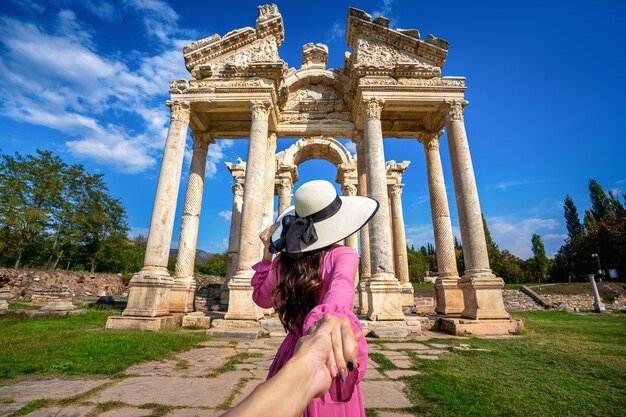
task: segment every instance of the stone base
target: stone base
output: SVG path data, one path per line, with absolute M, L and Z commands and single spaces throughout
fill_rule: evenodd
M 370 276 L 361 275 L 359 283 L 357 286 L 357 291 L 359 299 L 358 308 L 357 313 L 363 315 L 368 315 L 368 301 L 367 284 Z
M 257 339 L 264 332 L 259 326 L 252 328 L 223 328 L 217 327 L 207 330 L 206 334 L 210 336 L 219 337 L 232 338 Z
M 67 312 L 76 310 L 76 306 L 72 304 L 71 300 L 58 300 L 50 302 L 39 310 L 42 311 L 52 313 L 63 312 Z
M 182 315 L 167 315 L 169 316 L 153 317 L 146 317 L 112 316 L 108 318 L 105 328 L 107 330 L 135 330 L 156 331 L 160 330 L 162 326 L 169 325 L 181 325 Z
M 412 307 L 415 305 L 414 296 L 414 289 L 410 282 L 408 283 L 402 283 L 401 286 L 401 302 L 402 307 Z
M 459 278 L 457 277 L 453 279 L 437 279 L 435 283 L 436 303 L 435 312 L 439 314 L 454 315 L 460 315 L 464 308 L 464 297 L 462 289 L 459 286 Z
M 253 320 L 257 321 L 263 318 L 263 313 L 252 299 L 253 288 L 250 284 L 250 280 L 252 275 L 252 271 L 243 271 L 246 272 L 250 272 L 250 276 L 238 275 L 231 280 L 228 285 L 229 291 L 229 297 L 228 310 L 225 316 L 226 319 L 231 320 Z
M 127 307 L 122 314 L 124 316 L 155 317 L 166 316 L 170 313 L 168 301 L 170 290 L 174 282 L 173 278 L 166 272 L 159 270 L 153 273 L 143 270 L 134 275 L 130 282 L 130 287 Z
M 523 329 L 523 322 L 518 319 L 497 319 L 475 320 L 451 318 L 442 318 L 440 321 L 440 330 L 453 335 L 461 336 L 465 335 L 480 336 L 502 336 L 520 334 Z
M 459 288 L 462 290 L 464 299 L 464 308 L 461 314 L 463 318 L 478 320 L 487 319 L 507 319 L 511 317 L 506 311 L 504 305 L 502 291 L 504 284 L 503 280 L 490 272 L 468 272 L 459 282 Z
M 371 280 L 367 283 L 368 305 L 368 310 L 367 317 L 371 320 L 399 320 L 403 321 L 405 318 L 402 308 L 402 297 L 400 285 L 393 275 L 389 274 L 382 274 L 378 275 L 373 275 Z
M 184 315 L 182 319 L 182 328 L 192 328 L 209 329 L 211 326 L 211 322 L 212 318 L 206 315 L 202 312 L 195 312 L 188 314 Z
M 194 311 L 194 305 L 196 285 L 194 277 L 186 277 L 182 278 L 176 278 L 168 296 L 169 311 L 173 313 L 189 313 Z

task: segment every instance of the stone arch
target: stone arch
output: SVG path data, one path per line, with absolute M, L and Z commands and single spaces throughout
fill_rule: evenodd
M 328 70 L 320 68 L 303 68 L 298 70 L 292 69 L 285 76 L 281 84 L 279 104 L 282 110 L 289 106 L 290 101 L 298 101 L 303 99 L 307 99 L 306 94 L 301 97 L 297 95 L 297 91 L 310 92 L 320 96 L 315 99 L 329 102 L 336 101 L 339 106 L 335 105 L 331 110 L 340 111 L 347 109 L 349 101 L 345 99 L 346 95 L 345 87 L 347 83 L 344 75 L 335 70 Z
M 354 164 L 355 158 L 338 140 L 331 138 L 315 137 L 300 140 L 284 151 L 277 154 L 279 165 L 293 165 L 297 166 L 306 161 L 313 159 L 320 159 L 325 160 L 339 167 L 345 164 Z

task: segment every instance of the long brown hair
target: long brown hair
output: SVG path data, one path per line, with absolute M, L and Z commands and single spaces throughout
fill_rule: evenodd
M 298 258 L 294 258 L 284 253 L 278 257 L 278 262 L 281 272 L 282 280 L 277 286 L 274 293 L 275 308 L 286 331 L 291 332 L 295 330 L 301 332 L 304 318 L 316 305 L 316 298 L 318 291 L 322 286 L 321 267 L 323 256 L 327 248 L 304 253 Z

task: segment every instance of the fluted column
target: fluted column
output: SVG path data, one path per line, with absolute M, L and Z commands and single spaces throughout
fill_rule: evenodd
M 393 230 L 393 243 L 394 251 L 395 273 L 398 280 L 402 288 L 402 306 L 414 306 L 413 289 L 409 276 L 406 236 L 401 197 L 404 184 L 393 184 L 389 186 L 391 199 L 391 211 Z
M 257 320 L 263 317 L 262 313 L 252 300 L 252 288 L 250 284 L 250 280 L 253 274 L 252 265 L 260 260 L 259 256 L 261 243 L 258 236 L 261 231 L 264 199 L 263 188 L 265 177 L 269 117 L 272 106 L 270 102 L 265 100 L 252 100 L 250 104 L 252 118 L 251 122 L 250 141 L 248 153 L 241 223 L 242 224 L 237 272 L 229 284 L 229 306 L 225 318 L 239 320 Z
M 358 238 L 357 233 L 355 233 L 345 238 L 345 245 L 353 249 L 358 253 Z M 356 196 L 357 192 L 357 187 L 352 184 L 342 184 L 341 188 L 343 196 Z M 358 285 L 359 279 L 359 274 L 357 269 L 355 280 L 355 286 Z
M 276 185 L 278 197 L 278 214 L 282 213 L 286 209 L 291 206 L 292 194 L 293 189 L 293 185 L 284 182 Z
M 367 287 L 368 293 L 368 318 L 375 320 L 403 320 L 404 316 L 401 306 L 401 288 L 393 273 L 393 259 L 391 252 L 392 243 L 389 222 L 389 208 L 387 192 L 387 181 L 383 143 L 382 128 L 380 118 L 384 101 L 372 98 L 364 101 L 362 107 L 364 119 L 364 129 L 363 140 L 365 144 L 365 157 L 368 195 L 379 202 L 380 207 L 369 223 L 370 241 L 371 276 Z
M 209 132 L 194 131 L 192 135 L 194 142 L 192 159 L 188 179 L 180 232 L 178 251 L 175 268 L 175 280 L 168 299 L 170 312 L 181 312 L 185 313 L 194 311 L 194 303 L 196 284 L 194 276 L 194 267 L 203 193 L 207 151 L 210 144 L 215 142 Z
M 273 221 L 274 203 L 276 168 L 276 157 L 277 137 L 276 133 L 270 133 L 267 139 L 266 164 L 265 177 L 263 186 L 264 206 L 262 228 L 263 229 L 271 225 Z M 261 257 L 262 255 L 262 248 L 261 246 Z
M 495 276 L 490 269 L 479 200 L 471 157 L 463 119 L 463 108 L 466 102 L 459 100 L 447 100 L 446 126 L 449 143 L 451 162 L 455 185 L 455 192 L 461 225 L 461 233 L 465 265 L 465 274 L 459 284 L 464 296 L 464 309 L 461 316 L 472 319 L 510 318 L 505 310 L 502 297 L 503 280 Z
M 221 288 L 221 298 L 220 302 L 223 304 L 228 304 L 229 298 L 228 284 L 234 275 L 237 267 L 241 229 L 241 216 L 243 201 L 243 191 L 244 193 L 243 183 L 238 181 L 232 186 L 233 198 L 233 202 L 231 214 L 231 223 L 229 237 L 229 244 L 227 252 L 227 269 L 225 281 Z
M 170 123 L 161 166 L 151 220 L 144 260 L 144 267 L 131 280 L 127 307 L 122 314 L 126 316 L 132 316 L 155 317 L 169 314 L 168 301 L 168 295 L 174 281 L 167 270 L 167 265 L 170 248 L 184 153 L 190 114 L 190 106 L 188 102 L 167 102 L 170 109 Z
M 458 287 L 459 279 L 456 263 L 456 257 L 454 245 L 454 239 L 444 178 L 439 148 L 439 137 L 444 132 L 426 132 L 419 137 L 419 141 L 423 144 L 426 158 L 427 171 L 432 219 L 435 241 L 438 271 L 438 277 L 435 283 L 436 301 L 436 312 L 442 314 L 460 314 L 464 307 L 462 290 Z
M 364 315 L 368 315 L 368 301 L 367 286 L 371 273 L 370 253 L 369 230 L 369 225 L 367 224 L 359 230 L 360 247 L 361 251 L 360 256 L 361 272 L 358 289 L 359 299 L 359 308 L 358 313 Z M 361 131 L 355 131 L 352 141 L 356 144 L 357 154 L 357 172 L 358 184 L 357 195 L 362 196 L 367 196 L 366 160 L 365 153 L 365 146 Z

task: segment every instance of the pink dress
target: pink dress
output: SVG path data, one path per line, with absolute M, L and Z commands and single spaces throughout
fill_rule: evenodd
M 359 260 L 358 254 L 351 248 L 339 245 L 332 245 L 324 255 L 321 271 L 323 284 L 317 296 L 317 306 L 305 317 L 303 331 L 305 335 L 309 328 L 327 312 L 348 318 L 354 329 L 362 330 L 359 320 L 353 312 L 354 282 Z M 367 365 L 368 351 L 366 340 L 363 336 L 358 343 L 357 359 L 359 367 L 348 373 L 345 383 L 338 378 L 334 378 L 329 391 L 323 397 L 313 399 L 303 414 L 304 417 L 365 417 L 363 401 L 359 382 L 364 378 Z M 259 307 L 268 308 L 273 306 L 272 293 L 281 278 L 276 271 L 277 264 L 264 259 L 252 267 L 256 271 L 251 281 L 254 288 L 253 299 Z M 268 379 L 278 372 L 281 368 L 292 356 L 297 342 L 301 335 L 297 332 L 288 334 L 279 349 L 269 370 Z

